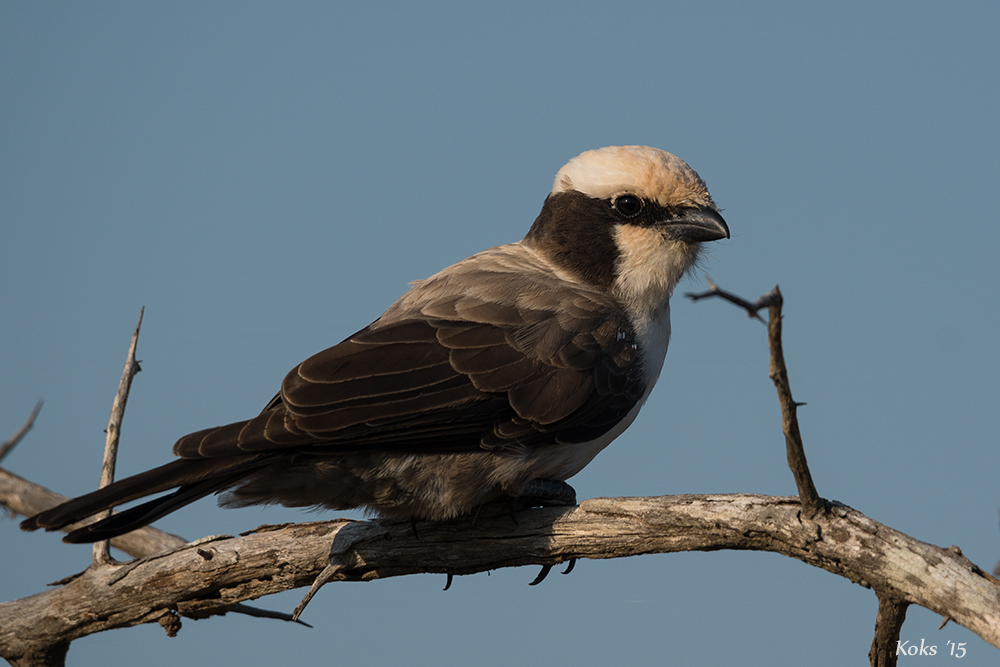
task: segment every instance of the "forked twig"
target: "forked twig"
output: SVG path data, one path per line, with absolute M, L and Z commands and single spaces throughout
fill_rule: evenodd
M 728 301 L 742 308 L 747 311 L 748 316 L 761 322 L 765 323 L 758 313 L 759 310 L 770 306 L 777 288 L 766 294 L 760 297 L 755 302 L 750 302 L 736 295 L 723 290 L 716 285 L 709 276 L 705 276 L 710 288 L 709 291 L 701 293 L 685 293 L 685 296 L 693 301 L 697 301 L 704 298 L 713 297 L 718 297 Z M 778 297 L 780 300 L 780 293 Z
M 781 331 L 783 298 L 778 287 L 751 302 L 721 289 L 707 277 L 710 288 L 708 292 L 696 294 L 688 293 L 687 297 L 695 301 L 712 296 L 720 297 L 737 305 L 747 311 L 749 316 L 763 322 L 758 312 L 766 306 L 769 314 L 767 324 L 770 355 L 769 375 L 776 387 L 782 414 L 783 432 L 785 436 L 787 460 L 794 477 L 805 518 L 811 518 L 825 509 L 827 503 L 819 496 L 809 471 L 797 418 L 797 407 L 802 404 L 795 402 L 792 397 L 782 346 Z

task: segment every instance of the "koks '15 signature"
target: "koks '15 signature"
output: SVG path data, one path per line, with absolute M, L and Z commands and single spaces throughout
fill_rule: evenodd
M 934 645 L 927 645 L 924 639 L 921 638 L 919 645 L 906 641 L 897 640 L 897 656 L 933 656 L 937 655 L 938 646 Z M 961 642 L 957 643 L 949 640 L 945 643 L 950 646 L 950 655 L 957 658 L 963 658 L 966 653 L 965 642 Z

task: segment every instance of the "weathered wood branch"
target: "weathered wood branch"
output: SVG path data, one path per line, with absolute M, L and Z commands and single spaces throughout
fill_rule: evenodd
M 194 617 L 268 594 L 308 585 L 331 562 L 341 567 L 332 580 L 364 580 L 431 572 L 459 575 L 526 565 L 552 565 L 575 558 L 615 558 L 643 554 L 730 549 L 773 551 L 827 570 L 861 585 L 891 592 L 899 603 L 919 604 L 968 628 L 993 645 L 1000 647 L 1000 582 L 964 558 L 956 548 L 945 549 L 918 541 L 845 506 L 830 502 L 828 511 L 811 520 L 803 519 L 798 498 L 749 495 L 684 495 L 647 498 L 596 498 L 574 508 L 530 510 L 519 514 L 516 526 L 503 508 L 447 523 L 420 523 L 418 540 L 408 524 L 344 520 L 264 527 L 244 536 L 218 538 L 126 564 L 114 564 L 91 569 L 59 587 L 27 598 L 0 604 L 0 655 L 14 663 L 27 654 L 103 630 L 153 622 L 176 615 Z
M 30 516 L 60 504 L 69 498 L 27 480 L 0 467 L 0 505 L 15 514 Z M 110 544 L 135 558 L 140 559 L 177 550 L 188 545 L 188 541 L 179 536 L 147 526 L 109 540 Z M 238 603 L 227 606 L 219 606 L 200 614 L 188 614 L 192 618 L 203 618 L 232 612 L 250 616 L 288 621 L 294 620 L 289 614 Z M 50 646 L 42 645 L 30 651 L 13 665 L 63 665 L 68 643 L 60 649 L 56 643 Z M 62 531 L 69 532 L 97 520 L 95 516 L 67 526 Z M 72 575 L 57 584 L 67 583 L 78 575 Z M 164 618 L 159 621 L 170 631 Z M 4 656 L 2 643 L 0 643 L 0 656 Z M 303 625 L 310 625 L 299 621 Z
M 809 470 L 796 412 L 800 404 L 795 402 L 792 396 L 782 345 L 782 312 L 783 298 L 777 286 L 761 299 L 768 303 L 769 316 L 768 323 L 768 338 L 770 354 L 769 375 L 776 388 L 782 415 L 782 428 L 786 441 L 786 459 L 794 477 L 804 513 L 808 517 L 813 517 L 824 509 L 824 504 L 818 493 Z
M 873 640 L 869 655 L 869 659 L 871 667 L 896 667 L 898 658 L 897 649 L 901 630 L 909 603 L 898 599 L 889 594 L 879 594 L 879 604 Z
M 800 404 L 795 402 L 792 396 L 782 345 L 782 315 L 783 297 L 778 286 L 752 302 L 720 288 L 708 277 L 710 290 L 702 293 L 688 293 L 684 296 L 694 301 L 712 297 L 719 297 L 747 311 L 749 316 L 762 322 L 759 311 L 766 308 L 770 314 L 766 324 L 768 328 L 769 366 L 769 375 L 776 388 L 782 416 L 782 429 L 785 436 L 787 462 L 795 480 L 805 515 L 810 518 L 823 511 L 824 507 L 809 470 L 797 417 L 797 409 Z
M 694 301 L 712 297 L 719 297 L 745 310 L 750 317 L 763 322 L 758 312 L 767 307 L 769 315 L 768 319 L 769 375 L 776 388 L 782 415 L 782 429 L 785 437 L 787 462 L 795 480 L 801 504 L 803 519 L 818 520 L 827 516 L 830 509 L 818 493 L 809 470 L 797 417 L 798 403 L 793 400 L 783 351 L 782 336 L 782 314 L 783 298 L 778 286 L 752 302 L 720 288 L 708 277 L 710 290 L 702 293 L 686 293 L 687 297 Z M 890 581 L 874 581 L 870 584 L 875 590 L 879 600 L 879 607 L 869 660 L 872 667 L 893 667 L 897 660 L 897 643 L 907 607 L 911 600 L 900 598 L 895 584 Z M 950 547 L 959 553 L 958 547 Z
M 144 306 L 140 312 L 139 318 L 131 339 L 127 358 L 117 392 L 113 402 L 106 434 L 106 439 L 99 488 L 103 488 L 112 484 L 114 480 L 121 429 L 132 381 L 141 368 L 136 358 L 137 344 L 144 313 Z M 103 540 L 93 544 L 93 565 L 109 564 L 112 560 L 109 541 Z M 107 509 L 93 516 L 94 520 L 102 520 L 111 516 L 113 510 Z

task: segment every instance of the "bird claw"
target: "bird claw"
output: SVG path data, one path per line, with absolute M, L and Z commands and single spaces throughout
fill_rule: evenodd
M 535 586 L 541 583 L 547 576 L 551 570 L 553 566 L 551 565 L 544 565 L 539 573 L 533 581 L 529 583 L 529 586 Z
M 553 566 L 551 565 L 544 565 L 539 573 L 533 581 L 529 583 L 529 586 L 534 586 L 539 584 L 547 577 Z M 569 574 L 575 566 L 577 558 L 570 558 L 568 564 L 568 565 L 562 574 Z

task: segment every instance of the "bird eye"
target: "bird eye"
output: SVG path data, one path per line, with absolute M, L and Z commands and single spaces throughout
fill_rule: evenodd
M 613 208 L 620 214 L 626 218 L 630 218 L 639 214 L 643 207 L 643 201 L 638 197 L 631 194 L 623 194 L 615 198 L 612 203 Z

